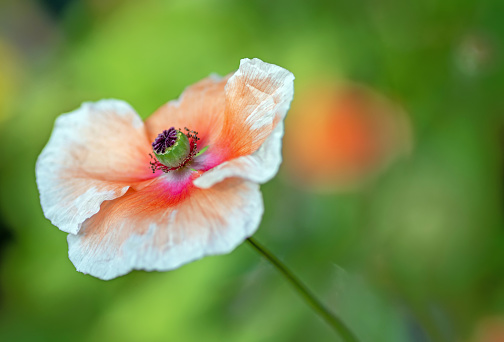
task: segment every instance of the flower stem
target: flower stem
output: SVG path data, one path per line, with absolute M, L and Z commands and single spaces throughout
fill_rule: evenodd
M 320 316 L 347 342 L 358 342 L 357 338 L 343 322 L 340 318 L 339 318 L 320 302 L 302 282 L 277 258 L 263 246 L 256 241 L 253 237 L 249 237 L 247 240 L 250 245 L 264 257 L 284 276 L 303 298 L 316 312 Z

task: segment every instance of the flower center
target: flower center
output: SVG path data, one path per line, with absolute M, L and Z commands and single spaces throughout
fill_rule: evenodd
M 197 142 L 199 139 L 197 136 L 198 133 L 185 128 L 186 133 L 183 133 L 181 129 L 177 130 L 173 127 L 164 131 L 157 136 L 152 145 L 154 156 L 150 155 L 153 160 L 150 163 L 153 173 L 159 170 L 166 172 L 177 170 L 184 167 L 193 159 L 197 152 Z
M 153 143 L 152 142 L 153 151 L 158 154 L 162 154 L 170 147 L 174 145 L 177 139 L 177 135 L 178 131 L 173 127 L 171 127 L 171 128 L 160 133 Z

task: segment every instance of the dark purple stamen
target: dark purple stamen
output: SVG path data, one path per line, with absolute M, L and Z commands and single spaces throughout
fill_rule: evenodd
M 152 144 L 153 149 L 155 153 L 160 154 L 164 153 L 165 152 L 167 148 L 171 147 L 175 143 L 177 139 L 177 135 L 178 131 L 173 127 L 172 127 L 167 130 L 165 130 L 161 133 L 160 133 Z

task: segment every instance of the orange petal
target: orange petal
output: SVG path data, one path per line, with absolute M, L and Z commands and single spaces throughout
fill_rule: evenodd
M 220 150 L 226 161 L 205 173 L 193 183 L 197 186 L 203 188 L 208 188 L 226 178 L 238 177 L 259 183 L 263 183 L 271 179 L 277 172 L 282 159 L 281 154 L 281 142 L 283 134 L 283 120 L 288 110 L 293 97 L 293 84 L 294 76 L 288 71 L 278 66 L 266 63 L 258 59 L 243 59 L 240 64 L 240 69 L 230 78 L 226 87 L 226 114 L 223 130 L 218 142 L 219 146 L 216 150 Z
M 57 119 L 50 140 L 37 160 L 36 171 L 37 184 L 39 189 L 42 208 L 46 217 L 61 230 L 74 234 L 78 232 L 83 222 L 98 212 L 103 201 L 111 200 L 123 195 L 131 185 L 153 177 L 149 163 L 150 144 L 147 139 L 143 122 L 132 108 L 126 102 L 115 100 L 103 100 L 95 103 L 84 103 L 79 109 L 61 116 Z
M 199 189 L 191 186 L 191 179 L 182 177 L 176 180 L 177 173 L 168 173 L 158 178 L 149 185 L 138 191 L 131 189 L 121 198 L 104 203 L 99 213 L 86 221 L 78 235 L 68 235 L 69 257 L 79 271 L 103 279 L 111 279 L 129 272 L 133 269 L 155 270 L 159 271 L 170 270 L 207 255 L 228 253 L 258 228 L 263 211 L 262 198 L 257 184 L 236 179 L 227 180 L 207 190 Z
M 277 125 L 272 133 L 261 146 L 259 149 L 250 155 L 239 157 L 223 163 L 204 173 L 198 178 L 194 180 L 194 185 L 198 187 L 207 189 L 227 178 L 237 177 L 261 184 L 266 182 L 273 178 L 276 174 L 282 161 L 281 145 L 284 128 L 283 121 L 280 121 Z
M 225 161 L 242 156 L 249 155 L 258 150 L 279 122 L 284 119 L 293 97 L 293 84 L 294 76 L 287 70 L 275 65 L 266 63 L 258 59 L 242 59 L 238 71 L 231 77 L 226 85 L 226 105 L 224 126 L 218 141 L 220 148 L 227 153 Z
M 200 148 L 209 145 L 213 145 L 222 127 L 224 107 L 225 106 L 224 87 L 229 77 L 222 78 L 215 76 L 211 76 L 187 88 L 183 93 L 178 100 L 171 101 L 160 108 L 152 115 L 145 122 L 149 140 L 152 142 L 157 136 L 161 132 L 172 127 L 183 129 L 187 127 L 198 132 L 198 136 L 201 140 L 197 143 Z

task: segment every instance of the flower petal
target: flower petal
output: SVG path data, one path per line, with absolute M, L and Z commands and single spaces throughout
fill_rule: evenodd
M 138 191 L 131 189 L 121 198 L 104 203 L 99 213 L 86 221 L 78 235 L 68 235 L 69 257 L 79 271 L 105 280 L 114 278 L 135 269 L 164 271 L 176 268 L 184 264 L 207 255 L 228 253 L 246 238 L 254 233 L 258 226 L 263 212 L 262 198 L 257 184 L 237 179 L 229 179 L 207 190 L 203 190 L 192 186 L 189 178 L 177 180 L 175 173 L 169 173 L 160 177 L 144 188 Z
M 154 141 L 158 134 L 164 130 L 174 126 L 177 129 L 187 127 L 198 132 L 199 141 L 198 145 L 203 147 L 213 143 L 221 130 L 223 121 L 223 115 L 225 104 L 224 88 L 229 77 L 222 78 L 218 76 L 211 76 L 185 89 L 179 99 L 171 101 L 161 107 L 145 121 L 148 136 L 150 141 Z
M 273 132 L 256 152 L 250 155 L 239 157 L 223 163 L 204 173 L 198 178 L 193 181 L 194 185 L 200 188 L 209 188 L 227 178 L 238 177 L 260 184 L 267 182 L 275 176 L 279 168 L 282 161 L 281 146 L 282 148 L 282 138 L 284 131 L 284 126 L 283 121 L 279 121 Z
M 103 201 L 111 200 L 124 195 L 130 186 L 136 183 L 153 177 L 149 164 L 150 145 L 147 139 L 143 122 L 132 108 L 126 102 L 115 100 L 104 100 L 94 103 L 85 103 L 78 109 L 57 118 L 51 138 L 38 158 L 36 168 L 36 176 L 42 208 L 46 217 L 61 230 L 74 234 L 78 232 L 83 222 L 98 212 Z
M 294 76 L 288 71 L 278 66 L 266 63 L 258 59 L 243 59 L 237 72 L 230 78 L 226 87 L 226 110 L 224 126 L 218 144 L 226 161 L 204 174 L 193 183 L 197 186 L 203 188 L 208 188 L 226 178 L 233 177 L 239 177 L 259 183 L 263 183 L 271 179 L 277 172 L 282 159 L 281 154 L 281 141 L 283 134 L 283 120 L 288 110 L 293 97 L 293 84 Z
M 258 59 L 242 59 L 238 71 L 231 77 L 226 85 L 226 106 L 224 126 L 219 139 L 220 146 L 228 152 L 227 160 L 251 154 L 257 150 L 272 132 L 278 122 L 284 119 L 293 97 L 293 83 L 294 77 L 292 73 L 278 66 L 266 63 Z

